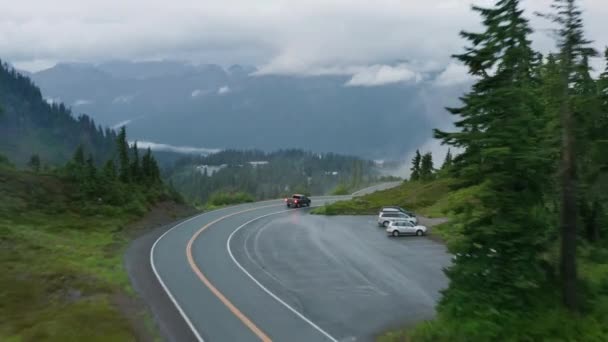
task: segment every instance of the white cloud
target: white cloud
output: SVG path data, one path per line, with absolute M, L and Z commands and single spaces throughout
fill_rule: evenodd
M 395 67 L 387 65 L 374 65 L 364 69 L 354 74 L 350 80 L 345 83 L 346 86 L 378 86 L 388 84 L 414 80 L 415 81 L 421 77 L 418 74 L 412 71 L 404 64 L 401 64 Z
M 191 92 L 191 97 L 194 98 L 204 95 L 208 92 L 200 89 L 196 89 Z
M 467 83 L 473 80 L 473 76 L 468 73 L 468 69 L 465 65 L 454 63 L 450 63 L 447 67 L 435 80 L 435 84 L 439 86 L 450 86 Z
M 484 6 L 494 2 L 490 0 L 435 0 L 431 2 L 408 0 L 353 1 L 349 0 L 316 0 L 300 1 L 278 0 L 253 1 L 241 0 L 174 0 L 168 8 L 166 0 L 57 0 L 53 1 L 23 0 L 1 7 L 0 16 L 0 49 L 2 57 L 20 68 L 33 70 L 57 61 L 79 61 L 96 62 L 115 58 L 141 60 L 168 58 L 229 65 L 235 63 L 260 65 L 263 72 L 299 74 L 348 68 L 353 66 L 391 64 L 403 59 L 423 61 L 444 66 L 448 64 L 450 54 L 460 52 L 465 44 L 458 36 L 460 29 L 475 30 L 480 26 L 480 17 L 470 10 L 470 2 Z M 605 0 L 583 0 L 582 4 L 588 36 L 600 48 L 606 44 L 608 8 Z M 534 37 L 535 45 L 542 51 L 555 48 L 554 42 L 545 29 L 553 26 L 545 20 L 534 18 L 533 11 L 548 11 L 551 0 L 527 0 L 521 2 L 538 33 Z
M 84 99 L 78 99 L 80 100 L 76 100 L 72 105 L 74 107 L 76 107 L 91 104 L 93 103 L 93 101 Z
M 138 147 L 143 149 L 149 148 L 154 151 L 165 151 L 181 153 L 188 154 L 209 154 L 216 153 L 221 151 L 221 149 L 209 148 L 198 147 L 186 146 L 177 146 L 166 144 L 158 143 L 147 141 L 137 141 Z
M 134 96 L 132 95 L 121 95 L 123 96 L 119 96 L 113 99 L 112 102 L 114 104 L 126 104 L 132 102 L 132 101 L 134 98 Z
M 62 102 L 60 97 L 56 98 L 47 97 L 43 99 L 49 104 L 58 104 Z
M 122 128 L 120 127 L 126 126 L 132 122 L 133 121 L 132 119 L 128 119 L 117 123 L 112 126 L 112 129 L 116 130 L 117 129 Z
M 228 93 L 232 91 L 231 90 L 228 86 L 223 86 L 219 88 L 217 93 L 220 95 L 223 95 Z

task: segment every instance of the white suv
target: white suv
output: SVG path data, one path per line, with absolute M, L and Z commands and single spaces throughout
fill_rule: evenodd
M 418 222 L 417 218 L 404 213 L 397 210 L 389 210 L 385 210 L 380 212 L 378 216 L 378 220 L 377 221 L 379 226 L 388 227 L 391 222 L 399 220 L 404 221 L 408 221 L 417 224 Z
M 408 221 L 392 221 L 386 229 L 387 234 L 390 236 L 397 237 L 401 235 L 412 235 L 421 236 L 426 234 L 427 230 L 426 226 L 420 226 Z

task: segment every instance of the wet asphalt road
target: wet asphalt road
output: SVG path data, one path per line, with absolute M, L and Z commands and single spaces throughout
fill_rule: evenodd
M 439 290 L 448 284 L 441 270 L 450 260 L 443 246 L 423 237 L 388 238 L 382 229 L 377 227 L 372 217 L 328 217 L 309 215 L 307 209 L 285 210 L 283 201 L 268 201 L 223 209 L 195 217 L 166 232 L 156 243 L 150 254 L 150 261 L 164 289 L 190 329 L 192 340 L 217 341 L 257 341 L 264 337 L 277 341 L 367 341 L 386 328 L 401 326 L 432 317 Z M 186 247 L 191 242 L 191 261 L 187 258 Z M 313 199 L 313 205 L 318 205 L 327 199 Z M 208 285 L 202 281 L 195 268 L 207 279 Z M 203 226 L 208 227 L 195 238 L 191 239 Z
M 396 239 L 386 236 L 383 229 L 376 226 L 373 217 L 325 217 L 306 214 L 302 212 L 291 212 L 285 214 L 268 217 L 253 223 L 236 234 L 231 241 L 231 247 L 237 260 L 267 288 L 340 341 L 367 341 L 388 328 L 402 326 L 433 317 L 435 304 L 439 297 L 439 290 L 448 285 L 441 269 L 449 264 L 450 258 L 442 245 L 423 237 L 401 237 Z

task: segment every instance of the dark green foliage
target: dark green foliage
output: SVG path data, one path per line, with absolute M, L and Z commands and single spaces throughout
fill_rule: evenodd
M 575 0 L 554 0 L 553 7 L 557 12 L 549 17 L 558 25 L 558 39 L 561 82 L 561 93 L 556 99 L 560 102 L 559 112 L 560 131 L 562 138 L 560 151 L 561 155 L 560 171 L 561 215 L 560 224 L 561 228 L 560 271 L 564 304 L 573 311 L 580 309 L 576 256 L 578 232 L 578 215 L 582 206 L 587 215 L 594 213 L 586 209 L 588 205 L 586 195 L 580 195 L 583 174 L 588 164 L 585 160 L 590 141 L 586 135 L 589 130 L 586 123 L 593 120 L 599 110 L 596 85 L 590 76 L 588 58 L 597 54 L 588 44 L 592 43 L 584 38 L 582 14 Z
M 152 154 L 152 153 L 149 147 L 145 154 L 142 158 L 142 167 L 141 174 L 142 172 L 143 181 L 147 184 L 152 184 L 160 181 L 160 171 L 156 160 Z
M 412 164 L 411 171 L 410 180 L 415 181 L 420 179 L 421 167 L 421 158 L 422 158 L 420 153 L 419 150 L 416 150 L 416 154 L 412 160 Z
M 85 115 L 74 118 L 73 114 L 65 105 L 55 103 L 49 104 L 43 98 L 39 90 L 28 77 L 21 75 L 7 64 L 0 61 L 0 103 L 3 109 L 0 118 L 0 151 L 19 166 L 26 165 L 31 155 L 35 153 L 44 161 L 54 165 L 65 163 L 69 159 L 76 146 L 81 144 L 97 158 L 102 159 L 108 158 L 113 152 L 113 141 L 116 135 L 110 130 L 101 133 L 92 119 Z
M 220 206 L 233 205 L 243 203 L 253 202 L 255 200 L 254 197 L 249 194 L 241 192 L 227 193 L 223 192 L 219 192 L 211 195 L 209 200 L 209 204 L 213 206 Z
M 72 160 L 76 165 L 80 165 L 81 166 L 85 164 L 84 149 L 82 145 L 78 145 L 75 152 L 74 153 Z
M 376 181 L 378 176 L 373 162 L 362 160 L 358 158 L 333 154 L 318 154 L 296 150 L 285 150 L 269 153 L 258 151 L 241 151 L 229 150 L 203 157 L 191 156 L 179 160 L 173 169 L 167 171 L 167 177 L 188 200 L 197 203 L 206 203 L 212 193 L 227 193 L 244 192 L 253 195 L 255 199 L 279 198 L 295 193 L 326 194 L 341 184 L 348 188 L 349 193 Z M 204 165 L 212 167 L 203 169 Z M 254 162 L 268 162 L 259 164 Z
M 408 336 L 414 340 L 432 341 L 557 340 L 608 340 L 608 269 L 605 257 L 608 250 L 604 233 L 607 229 L 606 211 L 608 203 L 608 151 L 605 144 L 608 139 L 608 69 L 597 81 L 591 77 L 589 58 L 595 54 L 584 37 L 580 11 L 575 0 L 555 0 L 556 15 L 547 15 L 558 24 L 559 54 L 548 54 L 544 60 L 530 48 L 530 29 L 517 0 L 497 0 L 493 8 L 473 8 L 482 16 L 485 29 L 482 33 L 462 33 L 470 42 L 464 53 L 456 56 L 478 80 L 462 99 L 462 107 L 448 109 L 458 117 L 456 132 L 435 131 L 436 138 L 463 151 L 452 159 L 449 175 L 456 177 L 452 190 L 466 195 L 464 200 L 450 201 L 451 220 L 448 229 L 442 227 L 442 234 L 450 234 L 449 248 L 455 255 L 454 264 L 446 271 L 450 281 L 438 308 L 438 320 L 422 325 Z M 387 335 L 387 340 L 396 340 L 401 337 Z
M 446 272 L 451 282 L 440 305 L 440 311 L 450 319 L 463 320 L 462 332 L 469 333 L 472 340 L 497 338 L 496 327 L 504 315 L 525 310 L 536 303 L 547 287 L 541 253 L 545 246 L 542 237 L 548 228 L 545 216 L 539 209 L 543 204 L 543 190 L 547 182 L 547 165 L 538 154 L 543 129 L 542 106 L 535 93 L 536 82 L 533 68 L 537 54 L 532 49 L 528 37 L 532 31 L 520 8 L 518 0 L 500 0 L 491 8 L 473 7 L 482 17 L 485 31 L 480 33 L 464 32 L 460 34 L 471 43 L 466 52 L 455 57 L 469 68 L 470 73 L 479 77 L 471 92 L 462 97 L 463 107 L 449 109 L 460 118 L 456 123 L 459 132 L 436 131 L 436 137 L 448 144 L 465 150 L 454 159 L 462 186 L 475 186 L 477 190 L 474 196 L 476 205 L 457 208 L 457 219 L 454 224 L 461 226 L 464 237 L 453 250 L 457 257 L 453 266 Z
M 428 181 L 432 179 L 433 179 L 435 170 L 432 158 L 432 154 L 433 153 L 429 152 L 423 155 L 421 160 L 420 167 L 420 179 L 424 181 Z
M 443 170 L 447 169 L 452 166 L 453 157 L 451 153 L 451 149 L 448 149 L 447 153 L 441 168 Z
M 33 154 L 30 158 L 29 163 L 28 161 L 28 166 L 31 170 L 35 172 L 39 172 L 41 167 L 41 163 L 40 158 L 37 154 Z
M 174 191 L 165 187 L 160 177 L 160 172 L 157 164 L 149 149 L 139 163 L 135 162 L 140 160 L 138 151 L 135 143 L 133 150 L 129 150 L 126 144 L 126 131 L 123 126 L 116 142 L 116 148 L 119 155 L 124 152 L 123 163 L 118 171 L 113 159 L 109 159 L 102 163 L 103 167 L 99 170 L 92 154 L 89 153 L 85 160 L 85 150 L 81 145 L 77 148 L 72 159 L 66 166 L 64 171 L 68 179 L 78 185 L 78 195 L 84 200 L 91 200 L 112 205 L 127 205 L 136 214 L 143 214 L 146 210 L 144 203 L 161 195 L 170 198 L 182 200 Z M 131 159 L 128 155 L 129 151 L 134 155 Z M 142 201 L 142 197 L 148 198 Z
M 116 148 L 118 156 L 119 166 L 119 177 L 122 182 L 126 183 L 130 182 L 131 178 L 131 174 L 132 166 L 130 163 L 128 142 L 126 136 L 126 131 L 125 126 L 121 127 L 118 135 L 116 139 Z
M 110 159 L 105 164 L 103 170 L 103 176 L 107 182 L 113 182 L 117 180 L 118 176 L 117 174 L 115 165 L 114 160 Z
M 142 180 L 143 176 L 141 170 L 140 160 L 139 155 L 139 151 L 137 146 L 137 142 L 134 142 L 132 147 L 131 150 L 132 151 L 131 156 L 131 160 L 130 173 L 131 177 L 134 182 L 138 182 Z

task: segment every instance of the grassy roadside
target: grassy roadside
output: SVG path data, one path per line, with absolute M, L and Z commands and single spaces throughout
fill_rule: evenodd
M 311 210 L 312 214 L 329 215 L 367 215 L 377 213 L 380 207 L 390 205 L 397 205 L 416 212 L 424 216 L 432 218 L 445 216 L 450 199 L 450 185 L 453 184 L 453 180 L 449 178 L 442 178 L 429 182 L 405 182 L 401 185 L 394 188 L 376 192 L 350 200 L 337 202 Z
M 0 274 L 0 340 L 5 341 L 110 341 L 130 341 L 142 338 L 142 331 L 132 325 L 132 318 L 127 318 L 123 306 L 133 294 L 122 260 L 124 250 L 133 234 L 128 225 L 141 217 L 148 209 L 145 201 L 121 207 L 81 201 L 71 196 L 77 192 L 72 185 L 54 176 L 4 169 L 0 169 L 0 266 L 4 270 Z M 144 312 L 137 312 L 144 324 L 146 319 Z M 153 337 L 153 333 L 147 331 L 148 337 Z

